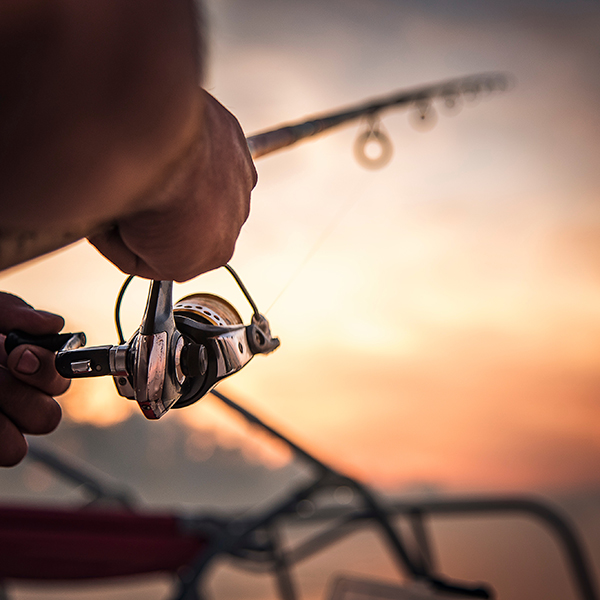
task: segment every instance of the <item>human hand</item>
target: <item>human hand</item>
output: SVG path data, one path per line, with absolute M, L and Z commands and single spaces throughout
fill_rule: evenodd
M 91 237 L 90 242 L 107 258 L 124 272 L 152 279 L 184 281 L 225 264 L 232 256 L 239 233 L 249 214 L 250 193 L 256 184 L 257 177 L 242 129 L 233 115 L 207 93 L 201 90 L 204 97 L 204 109 L 200 137 L 192 154 L 188 157 L 165 191 L 166 199 L 160 206 L 118 220 L 114 228 L 105 233 Z
M 27 443 L 23 434 L 48 434 L 57 427 L 61 417 L 61 409 L 52 396 L 59 395 L 65 392 L 71 383 L 59 375 L 54 366 L 54 354 L 45 349 L 29 345 L 19 346 L 7 356 L 4 347 L 5 336 L 11 329 L 19 329 L 31 334 L 37 335 L 58 333 L 64 325 L 64 319 L 58 315 L 43 311 L 37 311 L 21 299 L 13 295 L 0 292 L 0 466 L 13 466 L 22 460 L 27 452 Z

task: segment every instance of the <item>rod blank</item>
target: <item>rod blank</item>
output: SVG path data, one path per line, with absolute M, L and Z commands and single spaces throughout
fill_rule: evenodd
M 445 81 L 408 90 L 400 91 L 330 113 L 316 116 L 304 121 L 285 125 L 249 136 L 247 142 L 253 158 L 255 159 L 295 144 L 301 140 L 316 136 L 328 130 L 363 117 L 375 116 L 385 109 L 402 106 L 429 104 L 433 99 L 440 98 L 447 100 L 453 100 L 461 96 L 475 96 L 483 92 L 503 91 L 509 87 L 510 77 L 503 73 L 485 73 Z

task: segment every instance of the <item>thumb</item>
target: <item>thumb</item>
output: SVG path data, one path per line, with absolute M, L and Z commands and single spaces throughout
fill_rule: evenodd
M 70 381 L 60 376 L 56 370 L 54 364 L 55 355 L 50 351 L 36 346 L 26 345 L 18 346 L 8 357 L 7 366 L 15 378 L 38 389 L 51 396 L 56 396 L 62 394 L 68 389 Z
M 0 333 L 7 333 L 13 329 L 20 329 L 32 334 L 47 334 L 56 333 L 60 331 L 64 325 L 64 319 L 60 316 L 49 312 L 36 310 L 19 297 L 6 293 L 0 293 Z

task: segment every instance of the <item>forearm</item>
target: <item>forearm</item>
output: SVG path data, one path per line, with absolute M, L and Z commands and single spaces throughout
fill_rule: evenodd
M 153 191 L 169 174 L 173 166 L 192 144 L 201 122 L 201 99 L 197 90 L 200 74 L 199 40 L 192 0 L 21 0 L 0 2 L 0 114 L 0 188 L 3 200 L 0 211 L 3 227 L 29 231 L 39 228 L 87 227 L 153 205 Z

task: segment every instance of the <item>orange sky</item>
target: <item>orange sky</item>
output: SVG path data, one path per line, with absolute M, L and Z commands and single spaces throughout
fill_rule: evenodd
M 252 3 L 252 8 L 234 1 L 210 3 L 213 27 L 211 91 L 238 115 L 247 133 L 401 88 L 481 71 L 504 70 L 516 75 L 516 89 L 469 106 L 453 117 L 443 117 L 429 134 L 411 130 L 404 112 L 391 113 L 383 120 L 396 148 L 393 161 L 384 171 L 364 171 L 351 159 L 356 126 L 258 162 L 260 181 L 253 198 L 253 213 L 240 238 L 233 261 L 263 311 L 275 299 L 332 223 L 337 225 L 269 312 L 272 327 L 283 347 L 270 357 L 260 357 L 224 386 L 335 464 L 379 484 L 433 483 L 461 489 L 522 489 L 597 485 L 600 448 L 600 171 L 597 166 L 600 144 L 597 31 L 600 9 L 587 2 L 539 2 L 525 12 L 514 5 L 468 11 L 469 2 L 457 2 L 454 9 L 386 1 L 335 3 Z M 84 243 L 2 276 L 2 287 L 40 307 L 64 314 L 70 329 L 84 329 L 93 345 L 116 342 L 111 310 L 123 276 Z M 125 418 L 134 407 L 113 392 L 111 381 L 79 382 L 64 403 L 70 416 L 106 424 Z M 178 413 L 195 427 L 218 428 L 221 442 L 247 444 L 248 435 L 215 409 L 211 400 Z M 215 273 L 178 288 L 177 297 L 196 290 L 221 293 L 248 315 L 243 299 L 224 273 Z M 126 332 L 139 323 L 148 287 L 136 283 L 124 306 Z

